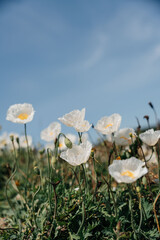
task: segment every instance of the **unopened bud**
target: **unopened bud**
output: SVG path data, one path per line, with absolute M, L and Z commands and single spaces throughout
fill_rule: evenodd
M 13 143 L 14 139 L 14 135 L 10 135 L 10 139 Z
M 19 137 L 16 137 L 16 141 L 19 146 Z
M 137 186 L 136 189 L 137 193 L 141 192 L 139 191 L 141 190 L 139 186 Z
M 116 229 L 119 233 L 121 226 L 121 222 L 119 220 L 116 226 Z
M 148 121 L 149 120 L 149 116 L 147 115 L 146 115 L 142 118 L 144 118 Z
M 71 149 L 72 147 L 72 143 L 69 138 L 65 137 L 65 141 L 64 141 L 67 148 Z
M 154 107 L 152 103 L 150 102 L 148 103 L 151 108 L 154 109 Z
M 147 184 L 147 180 L 145 176 L 142 178 L 142 182 L 144 186 L 145 185 Z

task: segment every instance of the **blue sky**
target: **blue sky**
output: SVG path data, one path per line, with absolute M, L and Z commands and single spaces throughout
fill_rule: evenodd
M 154 123 L 154 115 L 148 104 L 149 100 L 153 103 L 160 117 L 160 10 L 160 1 L 124 0 L 86 0 L 68 0 L 24 0 L 20 1 L 0 0 L 0 84 L 1 92 L 0 97 L 1 101 L 0 108 L 0 123 L 3 131 L 23 133 L 23 125 L 15 124 L 5 120 L 7 111 L 10 105 L 23 102 L 31 103 L 36 111 L 34 119 L 28 126 L 28 133 L 32 135 L 35 142 L 40 141 L 40 131 L 63 115 L 75 109 L 86 108 L 86 120 L 95 124 L 101 117 L 110 115 L 118 112 L 122 117 L 121 127 L 137 127 L 135 116 L 138 117 L 142 126 L 148 126 L 142 116 L 149 114 L 151 123 Z M 72 130 L 62 125 L 62 131 L 67 133 Z

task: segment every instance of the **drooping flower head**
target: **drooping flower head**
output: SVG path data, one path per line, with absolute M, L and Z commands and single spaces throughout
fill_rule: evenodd
M 132 145 L 132 141 L 134 142 L 136 138 L 136 136 L 135 138 L 136 134 L 134 130 L 135 129 L 129 128 L 124 128 L 119 130 L 115 133 L 114 138 L 114 140 L 117 145 L 126 146 L 130 145 L 131 143 Z
M 84 120 L 85 116 L 85 109 L 84 107 L 81 111 L 79 110 L 75 110 L 69 113 L 64 115 L 63 117 L 57 119 L 59 120 L 64 124 L 69 127 L 74 127 L 77 132 L 85 132 L 89 130 L 91 126 L 88 121 Z
M 99 120 L 94 128 L 98 131 L 103 134 L 111 134 L 117 131 L 120 126 L 121 122 L 121 118 L 122 119 L 120 115 L 115 113 L 108 117 L 106 116 L 102 118 Z
M 140 134 L 139 136 L 143 143 L 147 144 L 149 146 L 154 146 L 158 141 L 160 137 L 160 131 L 158 130 L 159 131 L 154 131 L 154 129 L 150 129 L 146 131 L 145 132 Z
M 109 172 L 112 177 L 119 183 L 130 183 L 134 182 L 138 179 L 144 175 L 148 172 L 148 170 L 145 166 L 145 163 L 138 159 L 134 157 L 131 157 L 131 158 L 124 160 L 114 160 L 113 162 L 109 167 Z
M 41 135 L 41 139 L 46 141 L 48 142 L 55 141 L 55 140 L 58 136 L 61 131 L 61 124 L 57 122 L 54 122 L 52 123 L 46 128 L 42 131 L 41 132 L 40 137 Z
M 59 140 L 59 149 L 61 150 L 65 150 L 67 147 L 65 143 L 65 137 L 63 136 L 61 136 Z M 66 138 L 70 140 L 72 144 L 76 142 L 77 138 L 76 135 L 72 134 L 66 134 L 66 136 L 65 134 Z
M 33 117 L 35 112 L 31 104 L 25 103 L 23 104 L 17 104 L 10 106 L 7 112 L 7 115 L 6 120 L 8 120 L 12 122 L 17 123 L 25 124 L 31 121 L 32 121 Z
M 92 144 L 88 141 L 84 141 L 86 142 L 83 142 L 79 145 L 73 144 L 72 148 L 70 150 L 69 148 L 65 151 L 63 151 L 60 155 L 60 157 L 66 161 L 73 166 L 77 166 L 87 162 L 90 156 L 91 151 L 92 147 Z

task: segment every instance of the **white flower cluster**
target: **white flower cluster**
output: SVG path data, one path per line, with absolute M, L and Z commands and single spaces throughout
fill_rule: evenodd
M 71 134 L 65 135 L 60 136 L 61 130 L 61 124 L 58 122 L 53 122 L 46 128 L 41 132 L 41 139 L 48 142 L 49 144 L 53 143 L 54 146 L 56 140 L 61 136 L 59 140 L 59 144 L 58 148 L 61 150 L 60 157 L 66 161 L 71 165 L 76 166 L 87 162 L 89 158 L 92 149 L 92 145 L 85 136 L 83 137 L 82 133 L 86 132 L 90 129 L 91 125 L 85 118 L 85 107 L 81 110 L 75 110 L 71 112 L 66 114 L 58 119 L 64 124 L 69 127 L 73 127 L 81 136 L 81 141 L 79 144 L 75 144 L 76 136 Z M 106 135 L 108 140 L 115 143 L 117 145 L 124 146 L 128 146 L 134 142 L 137 136 L 133 128 L 127 128 L 119 129 L 121 122 L 122 118 L 119 114 L 115 113 L 110 116 L 105 116 L 98 121 L 94 129 L 102 134 Z M 144 175 L 148 172 L 144 162 L 134 157 L 124 160 L 114 160 L 112 164 L 109 167 L 109 172 L 112 177 L 118 182 L 132 183 Z M 35 112 L 31 104 L 23 103 L 25 104 L 16 104 L 11 106 L 8 110 L 6 119 L 15 123 L 21 123 L 25 124 L 32 121 Z M 152 129 L 140 134 L 139 136 L 143 143 L 147 144 L 149 146 L 154 146 L 158 141 L 160 137 L 160 131 L 155 131 Z M 7 144 L 8 140 L 5 133 L 4 135 L 0 136 L 0 146 Z M 20 143 L 22 147 L 26 147 L 26 141 L 23 135 L 20 139 Z M 66 137 L 72 143 L 71 147 L 67 148 L 65 144 Z M 28 136 L 29 144 L 30 146 L 32 141 L 30 136 Z

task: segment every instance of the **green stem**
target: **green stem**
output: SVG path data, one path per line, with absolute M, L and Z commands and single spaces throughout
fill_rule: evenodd
M 83 200 L 82 203 L 82 221 L 77 233 L 77 236 L 81 231 L 85 221 L 85 205 Z
M 134 225 L 133 211 L 132 204 L 132 195 L 130 190 L 130 186 L 128 186 L 129 194 L 130 199 L 129 200 L 129 207 L 131 215 L 131 221 L 132 231 L 133 229 L 135 239 L 138 240 L 136 233 L 136 231 Z
M 19 231 L 21 234 L 21 221 L 19 220 L 18 219 L 16 211 L 15 211 L 10 202 L 10 200 L 8 196 L 7 189 L 10 182 L 14 177 L 17 171 L 18 167 L 17 159 L 16 154 L 15 146 L 14 144 L 14 140 L 13 138 L 12 142 L 14 153 L 14 162 L 15 160 L 14 166 L 14 170 L 10 177 L 9 178 L 6 183 L 5 189 L 5 193 L 8 204 L 10 207 L 11 208 L 16 220 L 19 224 Z
M 27 182 L 28 180 L 29 170 L 30 158 L 29 147 L 28 142 L 27 133 L 26 124 L 24 124 L 25 140 L 26 138 L 27 148 Z
M 139 196 L 139 202 L 140 216 L 140 220 L 138 230 L 138 232 L 140 232 L 142 221 L 143 216 L 142 211 L 142 205 L 141 196 Z
M 81 231 L 85 221 L 85 203 L 84 205 L 85 200 L 83 195 L 80 183 L 77 175 L 75 171 L 73 171 L 75 170 L 71 168 L 71 169 L 73 172 L 75 176 L 75 177 L 77 180 L 79 187 L 82 198 L 82 221 L 80 226 L 77 232 L 77 236 Z
M 95 197 L 97 191 L 98 185 L 98 176 L 97 175 L 95 163 L 94 152 L 92 154 L 92 158 L 93 162 L 94 170 L 96 177 L 96 186 L 94 191 L 94 195 L 93 196 Z
M 55 204 L 54 209 L 54 219 L 56 219 L 57 211 L 57 197 L 56 190 L 56 186 L 53 185 L 54 195 Z
M 34 193 L 32 203 L 32 210 L 34 221 L 35 224 L 37 229 L 38 229 L 38 224 L 37 226 L 36 218 L 34 210 L 34 203 L 36 195 L 37 195 L 41 188 L 41 176 L 40 178 L 40 183 L 38 188 L 36 192 Z
M 58 155 L 59 141 L 60 137 L 63 136 L 66 138 L 66 137 L 63 133 L 59 133 L 59 134 L 55 142 L 55 158 L 58 159 Z
M 82 133 L 78 132 L 79 139 L 79 143 L 82 143 Z
M 108 187 L 109 192 L 110 191 L 112 198 L 115 211 L 115 215 L 117 218 L 117 205 L 115 200 L 114 195 L 111 189 L 110 185 L 104 177 L 102 176 Z
M 81 195 L 82 195 L 82 191 L 80 183 L 76 172 L 73 168 L 70 167 L 73 172 L 78 183 Z
M 50 208 L 50 212 L 52 212 L 51 199 L 51 187 L 52 187 L 50 183 L 51 181 L 51 171 L 50 158 L 49 149 L 47 149 L 48 161 L 48 176 L 49 180 L 48 185 L 48 197 Z
M 25 198 L 27 204 L 27 191 L 28 187 L 27 187 L 29 175 L 29 169 L 30 159 L 29 148 L 27 134 L 26 124 L 24 124 L 25 140 L 26 138 L 27 148 L 27 157 L 26 170 L 26 174 L 27 178 L 26 176 L 25 190 Z
M 159 192 L 160 190 L 160 159 L 159 148 L 159 144 L 156 145 L 156 150 L 158 161 L 158 170 L 159 184 Z
M 85 185 L 85 195 L 88 191 L 88 181 L 87 180 L 85 168 L 83 164 L 81 164 L 84 176 L 84 179 L 85 183 L 84 181 Z

